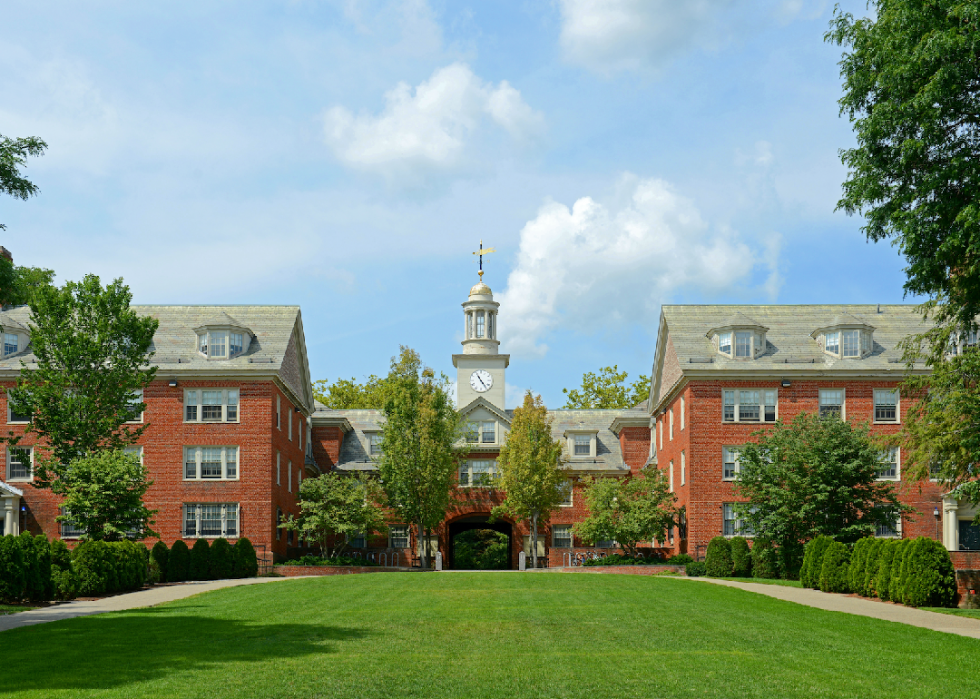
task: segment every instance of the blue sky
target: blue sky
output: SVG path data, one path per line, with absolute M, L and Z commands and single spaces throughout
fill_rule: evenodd
M 333 2 L 55 3 L 6 1 L 0 51 L 0 134 L 44 137 L 50 150 L 26 170 L 42 192 L 29 202 L 0 198 L 0 220 L 9 226 L 2 241 L 20 264 L 53 267 L 61 281 L 92 273 L 126 279 L 138 303 L 300 303 L 314 378 L 382 374 L 401 343 L 418 349 L 427 363 L 450 374 L 462 331 L 461 303 L 477 277 L 473 254 L 481 239 L 499 252 L 486 258 L 486 280 L 500 303 L 500 332 L 510 359 L 510 404 L 528 387 L 557 408 L 584 372 L 614 363 L 634 374 L 650 372 L 662 303 L 902 303 L 903 261 L 892 245 L 866 243 L 858 219 L 833 212 L 845 174 L 836 151 L 853 143 L 850 125 L 838 115 L 840 49 L 822 42 L 834 5 L 816 0 L 685 0 L 566 0 L 544 1 L 338 0 Z M 864 3 L 846 2 L 843 8 L 863 14 Z

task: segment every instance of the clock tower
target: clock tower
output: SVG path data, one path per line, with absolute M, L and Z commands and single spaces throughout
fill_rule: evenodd
M 498 354 L 499 342 L 497 335 L 497 313 L 500 304 L 494 301 L 490 287 L 483 283 L 481 273 L 481 281 L 471 288 L 468 299 L 462 305 L 464 312 L 464 326 L 463 353 L 453 355 L 453 363 L 457 370 L 457 408 L 464 407 L 481 396 L 501 411 L 505 409 L 505 370 L 509 363 L 509 354 Z

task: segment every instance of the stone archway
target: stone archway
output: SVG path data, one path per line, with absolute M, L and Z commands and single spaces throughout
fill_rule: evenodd
M 455 568 L 454 551 L 454 538 L 459 534 L 466 531 L 481 529 L 486 529 L 499 532 L 508 537 L 508 569 L 513 569 L 514 533 L 512 523 L 499 519 L 492 523 L 489 522 L 489 514 L 479 514 L 462 517 L 448 524 L 447 551 L 447 568 Z

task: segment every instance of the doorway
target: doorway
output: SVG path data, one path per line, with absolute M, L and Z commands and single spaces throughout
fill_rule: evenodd
M 489 523 L 489 515 L 479 515 L 462 518 L 449 525 L 448 550 L 449 567 L 456 569 L 512 569 L 513 528 L 510 523 L 499 520 Z M 457 563 L 457 544 L 459 549 L 460 558 L 459 563 L 466 567 L 461 568 Z

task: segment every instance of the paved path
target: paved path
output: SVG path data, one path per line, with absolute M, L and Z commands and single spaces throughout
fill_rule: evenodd
M 97 600 L 78 601 L 68 602 L 24 612 L 0 616 L 0 631 L 70 618 L 152 606 L 227 587 L 273 582 L 295 578 L 248 578 L 200 582 L 191 582 L 174 585 L 156 587 Z
M 926 611 L 914 608 L 858 597 L 824 592 L 817 590 L 776 585 L 730 581 L 698 577 L 694 578 L 677 578 L 738 588 L 775 598 L 821 609 L 875 618 L 980 639 L 980 619 Z

